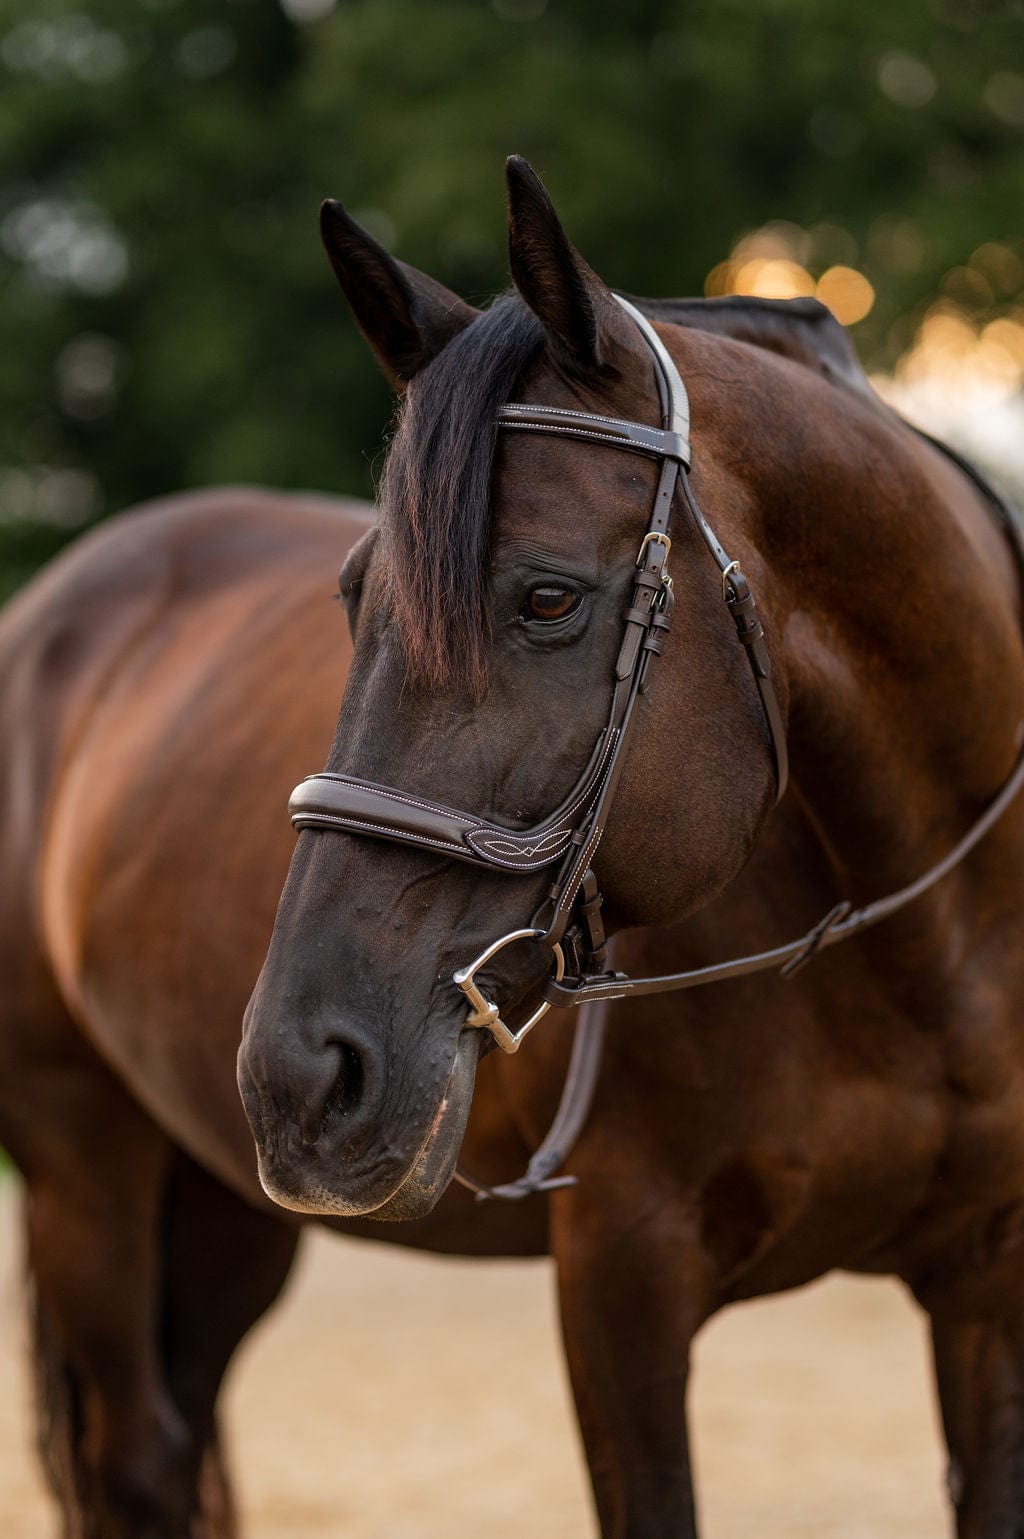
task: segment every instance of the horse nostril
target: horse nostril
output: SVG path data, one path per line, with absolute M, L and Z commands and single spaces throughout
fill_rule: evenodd
M 362 1055 L 350 1042 L 334 1041 L 329 1045 L 336 1051 L 338 1059 L 338 1071 L 333 1085 L 324 1102 L 317 1136 L 324 1136 L 332 1125 L 354 1117 L 363 1100 L 365 1073 Z

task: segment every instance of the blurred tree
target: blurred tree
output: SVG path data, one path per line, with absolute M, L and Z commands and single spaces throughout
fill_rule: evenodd
M 858 336 L 869 363 L 892 362 L 944 279 L 978 312 L 1024 288 L 1020 243 L 1024 185 L 1024 16 L 1020 4 L 945 0 L 507 0 L 6 0 L 0 35 L 0 584 L 9 589 L 78 526 L 144 497 L 206 482 L 239 480 L 367 493 L 389 400 L 341 307 L 314 231 L 319 198 L 337 194 L 390 247 L 477 301 L 506 285 L 500 164 L 511 149 L 528 155 L 547 179 L 573 237 L 609 281 L 643 294 L 701 292 L 707 273 L 747 230 L 783 218 L 806 232 L 818 265 L 856 264 L 879 295 Z M 1003 275 L 964 266 L 985 241 L 1006 252 Z

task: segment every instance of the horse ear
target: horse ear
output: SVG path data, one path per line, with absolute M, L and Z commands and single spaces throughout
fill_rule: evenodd
M 320 209 L 320 228 L 325 249 L 357 322 L 393 387 L 400 389 L 479 313 L 435 280 L 390 255 L 334 200 L 325 200 Z
M 618 309 L 607 286 L 581 257 L 567 237 L 543 183 L 525 159 L 512 155 L 506 162 L 509 214 L 509 252 L 511 273 L 518 292 L 543 325 L 556 354 L 577 372 L 592 373 L 605 367 L 602 329 L 622 330 Z

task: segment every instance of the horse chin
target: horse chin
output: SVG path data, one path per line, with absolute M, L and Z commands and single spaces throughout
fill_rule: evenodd
M 354 1201 L 335 1188 L 330 1179 L 304 1171 L 299 1181 L 282 1182 L 279 1171 L 260 1154 L 259 1175 L 264 1191 L 280 1206 L 304 1213 L 345 1217 L 365 1217 L 387 1221 L 401 1221 L 424 1217 L 433 1209 L 452 1179 L 471 1107 L 481 1036 L 477 1029 L 463 1029 L 435 1117 L 408 1171 L 386 1197 L 377 1202 Z
M 449 1185 L 454 1174 L 471 1106 L 481 1038 L 480 1030 L 468 1029 L 462 1032 L 451 1072 L 436 1117 L 411 1169 L 393 1195 L 365 1216 L 384 1221 L 400 1221 L 421 1218 L 430 1213 Z

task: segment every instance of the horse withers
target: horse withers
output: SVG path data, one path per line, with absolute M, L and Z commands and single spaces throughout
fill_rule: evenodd
M 692 323 L 692 307 L 648 306 L 691 400 L 690 488 L 730 561 L 716 570 L 698 520 L 678 506 L 670 538 L 675 627 L 636 701 L 630 741 L 595 861 L 621 969 L 665 974 L 807 938 L 788 958 L 807 965 L 617 1007 L 592 1115 L 572 1161 L 578 1185 L 550 1199 L 565 1339 L 604 1534 L 693 1532 L 683 1401 L 690 1341 L 701 1322 L 727 1301 L 800 1284 L 835 1266 L 900 1275 L 930 1314 L 960 1534 L 1010 1538 L 1024 1503 L 1024 1355 L 1017 1318 L 1024 1263 L 1024 1047 L 1016 1017 L 1024 964 L 1021 802 L 1010 798 L 993 835 L 958 847 L 1002 790 L 1019 785 L 1024 673 L 1016 551 L 983 489 L 870 396 L 830 328 L 813 368 L 766 323 L 761 348 Z M 523 162 L 509 163 L 511 265 L 518 293 L 479 313 L 386 254 L 334 204 L 323 211 L 326 246 L 360 327 L 405 398 L 382 484 L 381 534 L 349 573 L 356 651 L 325 779 L 341 815 L 316 828 L 310 792 L 299 795 L 300 834 L 266 963 L 247 1015 L 239 1075 L 268 1193 L 299 1211 L 387 1218 L 427 1214 L 454 1170 L 486 1024 L 452 981 L 498 937 L 549 923 L 551 871 L 523 862 L 514 874 L 452 855 L 470 807 L 486 829 L 536 830 L 581 779 L 626 668 L 622 658 L 665 462 L 614 452 L 593 423 L 669 427 L 644 334 L 568 242 L 546 193 Z M 722 601 L 737 561 L 756 598 L 791 768 L 787 795 L 759 684 Z M 527 939 L 493 957 L 480 979 L 508 1022 L 550 995 L 551 949 Z M 537 1026 L 518 1055 L 516 1089 L 526 1127 L 552 1079 L 560 1035 Z M 847 908 L 903 891 L 902 907 L 826 952 Z M 498 433 L 507 401 L 527 403 L 553 431 Z

